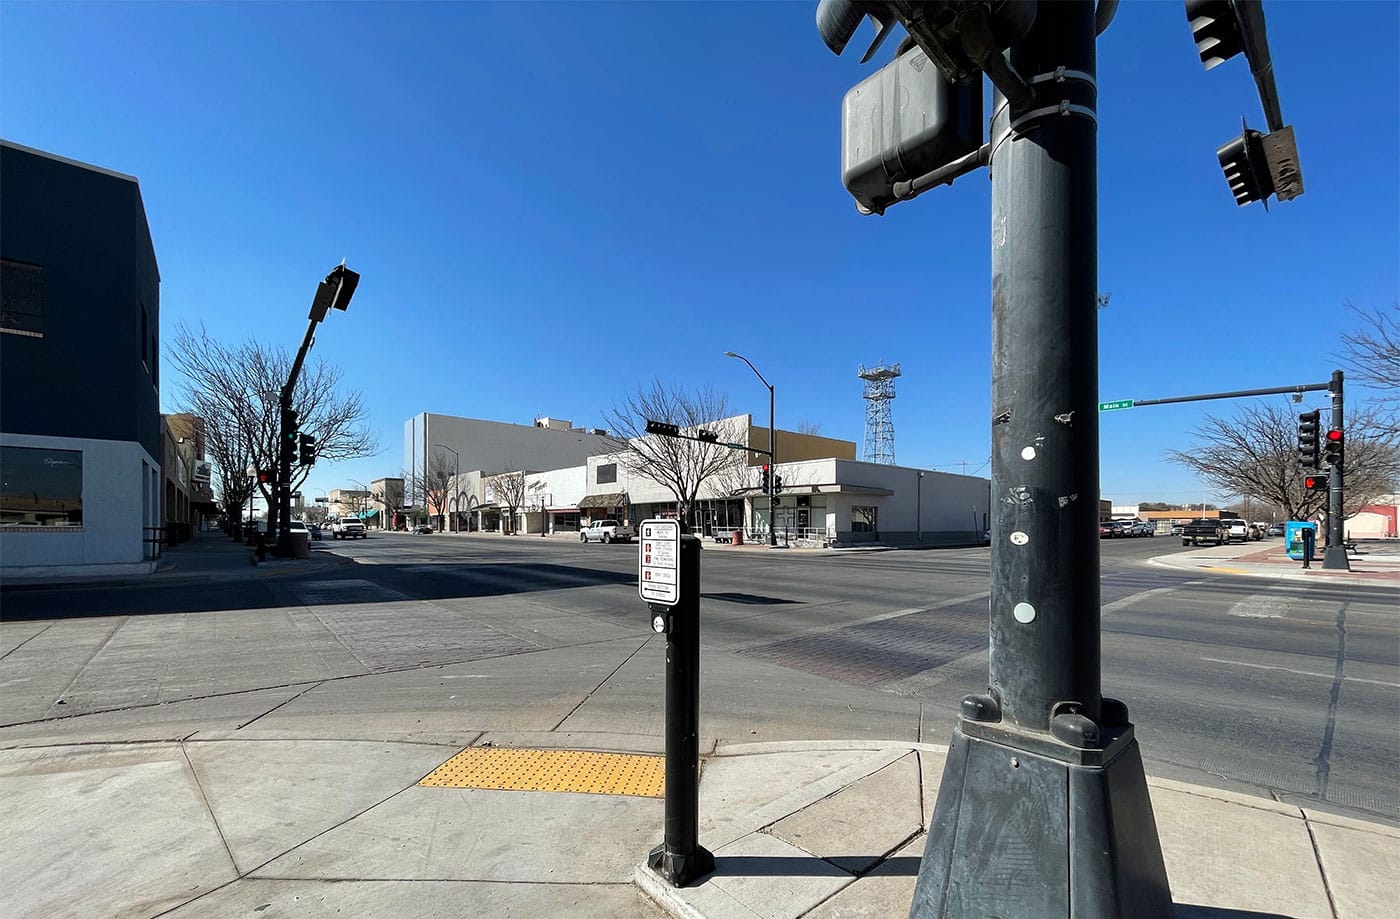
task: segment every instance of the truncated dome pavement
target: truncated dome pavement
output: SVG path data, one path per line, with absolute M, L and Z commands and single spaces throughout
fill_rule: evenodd
M 655 755 L 620 754 L 585 751 L 470 747 L 461 751 L 420 780 L 418 786 L 504 790 L 570 792 L 660 798 L 664 789 L 664 757 Z

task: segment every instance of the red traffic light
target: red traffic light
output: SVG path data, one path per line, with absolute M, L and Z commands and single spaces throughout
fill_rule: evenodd
M 1326 438 L 1330 442 L 1337 443 L 1342 441 L 1343 437 L 1343 432 L 1339 429 L 1332 429 L 1327 432 Z
M 761 467 L 764 473 L 769 472 L 771 466 L 767 463 L 763 463 Z
M 1325 476 L 1305 476 L 1305 489 L 1309 491 L 1327 490 L 1328 486 L 1328 478 Z

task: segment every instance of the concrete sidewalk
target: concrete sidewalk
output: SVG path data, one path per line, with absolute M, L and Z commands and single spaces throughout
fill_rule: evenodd
M 180 741 L 43 746 L 36 740 L 0 751 L 0 912 L 7 916 L 399 916 L 472 917 L 510 915 L 629 917 L 675 916 L 736 919 L 756 917 L 895 917 L 907 915 L 946 748 L 912 743 L 782 743 L 723 746 L 706 758 L 700 788 L 701 842 L 716 855 L 716 872 L 688 889 L 672 889 L 642 864 L 662 833 L 663 802 L 658 797 L 426 787 L 417 782 L 461 748 L 440 742 L 305 739 L 231 728 Z M 1179 917 L 1392 917 L 1400 897 L 1400 830 L 1210 789 L 1152 779 L 1149 789 Z M 475 746 L 616 749 L 621 745 L 656 754 L 658 739 L 615 735 L 483 734 L 470 741 Z
M 1195 549 L 1155 557 L 1150 560 L 1152 564 L 1184 570 L 1198 570 L 1219 573 L 1294 580 L 1310 580 L 1314 582 L 1340 582 L 1400 588 L 1400 540 L 1365 540 L 1357 542 L 1357 551 L 1347 553 L 1351 571 L 1323 569 L 1321 548 L 1309 568 L 1303 569 L 1301 560 L 1289 559 L 1282 541 L 1269 540 Z
M 176 546 L 165 548 L 155 570 L 149 574 L 73 576 L 18 577 L 6 576 L 0 584 L 0 590 L 75 586 L 90 587 L 191 583 L 259 579 L 319 572 L 345 564 L 347 560 L 328 552 L 329 544 L 325 541 L 312 541 L 310 559 L 276 559 L 269 553 L 264 561 L 256 562 L 254 549 L 219 532 L 203 532 Z

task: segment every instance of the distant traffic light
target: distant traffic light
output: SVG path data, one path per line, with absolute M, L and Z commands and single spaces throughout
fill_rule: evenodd
M 1344 441 L 1342 430 L 1334 428 L 1329 430 L 1326 435 L 1324 459 L 1328 465 L 1341 465 L 1343 457 Z
M 303 433 L 299 435 L 298 447 L 299 459 L 299 464 L 304 467 L 310 466 L 314 465 L 316 458 L 316 441 L 314 437 Z
M 646 433 L 672 437 L 680 437 L 680 431 L 679 426 L 670 423 L 646 419 L 645 429 Z
M 767 494 L 770 493 L 770 465 L 766 463 L 761 466 L 761 485 L 763 493 Z
M 718 433 L 714 431 L 706 429 L 699 429 L 696 435 L 696 439 L 704 442 L 713 443 L 718 442 Z
M 1299 414 L 1298 435 L 1298 443 L 1297 447 L 1300 464 L 1305 468 L 1319 469 L 1319 439 L 1320 427 L 1319 420 L 1320 414 L 1319 410 Z
M 783 480 L 781 475 L 774 474 L 773 479 L 773 494 L 780 493 L 783 489 Z
M 264 485 L 270 484 L 272 477 L 270 472 L 259 469 L 256 474 L 258 483 Z
M 1306 491 L 1324 491 L 1328 490 L 1328 477 L 1324 475 L 1311 475 L 1305 477 L 1304 482 Z

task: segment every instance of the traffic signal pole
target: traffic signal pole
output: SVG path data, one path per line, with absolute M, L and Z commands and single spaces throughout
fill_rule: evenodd
M 296 454 L 297 433 L 292 406 L 292 400 L 296 383 L 308 352 L 313 343 L 315 330 L 319 320 L 313 317 L 310 321 L 287 380 L 279 393 L 279 424 L 277 466 L 277 538 L 274 551 L 275 557 L 290 558 L 293 554 L 290 534 L 291 470 Z
M 1328 481 L 1328 522 L 1327 545 L 1323 556 L 1322 569 L 1350 570 L 1344 541 L 1343 477 L 1344 449 L 1330 466 Z M 1344 432 L 1343 371 L 1334 370 L 1329 387 L 1332 402 L 1331 415 L 1331 431 Z
M 992 124 L 992 495 L 994 500 L 988 692 L 964 698 L 949 751 L 910 912 L 910 917 L 1022 916 L 1171 917 L 1173 908 L 1139 750 L 1124 704 L 1100 697 L 1098 381 L 1095 3 L 1090 0 L 1039 3 L 1033 27 L 1005 58 L 1035 92 L 1017 105 L 997 93 Z

